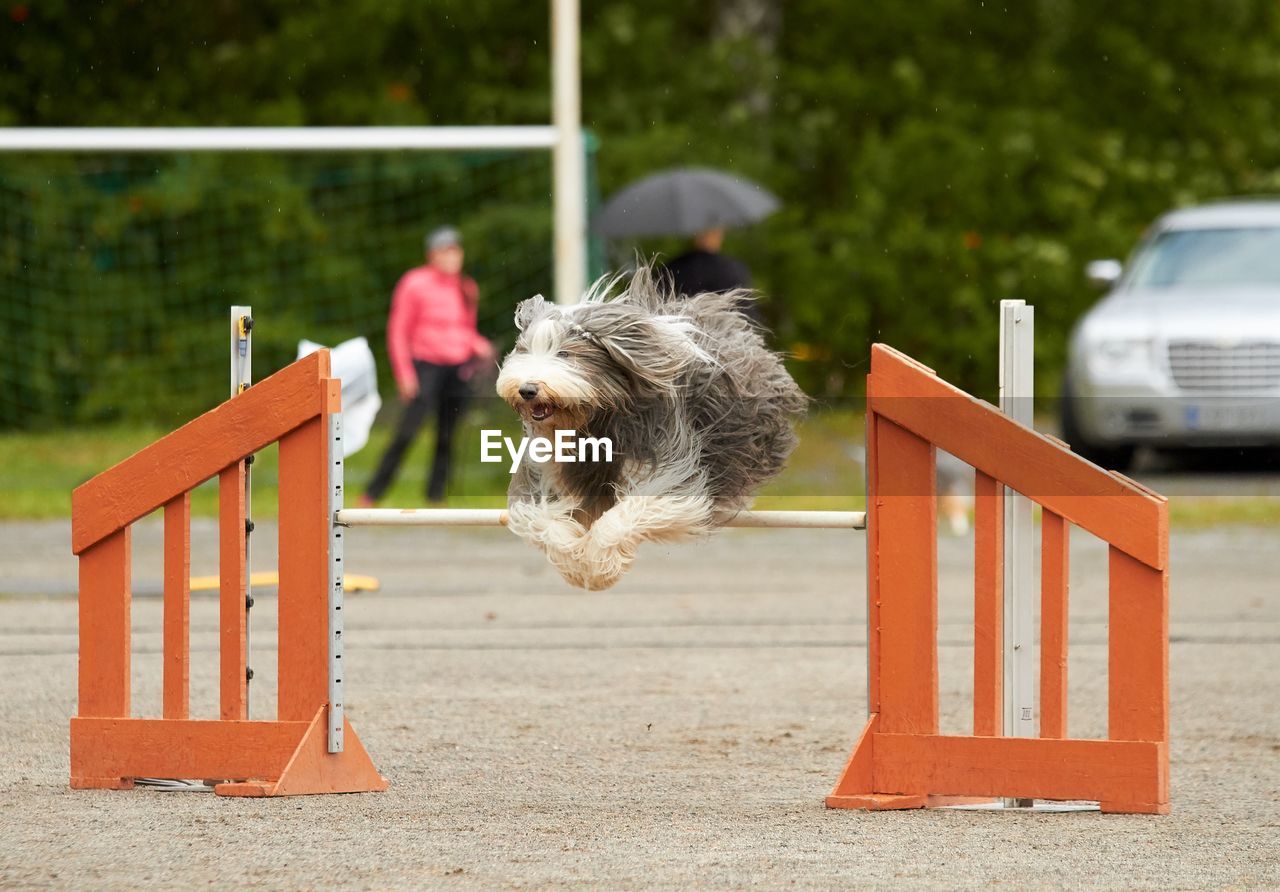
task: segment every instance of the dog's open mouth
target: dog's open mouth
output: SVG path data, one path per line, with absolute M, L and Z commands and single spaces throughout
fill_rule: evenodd
M 533 421 L 538 422 L 546 421 L 554 414 L 555 408 L 551 403 L 543 401 L 538 401 L 533 403 L 530 409 L 530 417 Z

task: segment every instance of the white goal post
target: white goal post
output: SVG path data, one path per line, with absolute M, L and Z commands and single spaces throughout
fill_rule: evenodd
M 576 303 L 585 289 L 587 257 L 586 238 L 586 171 L 580 111 L 579 24 L 578 0 L 551 0 L 553 124 L 521 126 L 295 127 L 110 127 L 0 128 L 0 152 L 80 152 L 321 151 L 550 150 L 553 154 L 554 256 L 555 299 L 559 303 Z
M 499 126 L 477 127 L 448 126 L 350 127 L 190 127 L 88 127 L 0 128 L 0 151 L 81 152 L 319 151 L 406 150 L 554 149 L 558 135 L 552 126 Z

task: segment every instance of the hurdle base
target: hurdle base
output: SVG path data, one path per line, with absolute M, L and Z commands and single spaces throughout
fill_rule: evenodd
M 866 793 L 849 795 L 831 795 L 826 798 L 825 803 L 828 808 L 872 811 L 913 809 L 920 808 L 945 808 L 959 806 L 983 806 L 999 802 L 991 797 L 979 796 L 890 794 Z
M 269 797 L 337 793 L 382 792 L 389 788 L 389 781 L 379 774 L 349 721 L 344 719 L 343 752 L 330 754 L 327 750 L 326 707 L 321 707 L 279 777 L 273 780 L 251 780 L 220 783 L 214 786 L 215 795 L 234 797 Z
M 923 808 L 929 806 L 929 796 L 922 795 L 864 793 L 849 795 L 830 795 L 825 800 L 827 808 L 874 811 L 887 810 L 899 810 Z
M 214 778 L 206 783 L 218 794 L 228 796 L 276 796 L 347 792 L 385 791 L 389 783 L 377 771 L 350 723 L 344 721 L 344 751 L 335 754 L 327 752 L 327 705 L 321 705 L 311 721 L 238 721 L 72 717 L 71 722 L 71 784 L 73 788 L 132 789 L 135 778 Z
M 1099 801 L 1099 809 L 1100 813 L 1125 814 L 1150 814 L 1165 815 L 1170 814 L 1171 806 L 1169 801 L 1154 803 L 1142 803 L 1111 801 Z
M 871 715 L 826 805 L 831 808 L 885 810 L 985 804 L 1005 795 L 1041 800 L 1098 802 L 1103 813 L 1168 814 L 1167 745 L 1157 741 L 983 737 L 890 733 L 881 732 L 879 714 Z
M 69 785 L 73 789 L 101 789 L 122 790 L 133 789 L 135 785 L 132 778 L 120 778 L 112 777 L 104 778 L 71 776 Z

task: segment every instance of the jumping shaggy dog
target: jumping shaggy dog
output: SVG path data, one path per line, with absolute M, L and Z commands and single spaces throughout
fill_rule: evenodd
M 556 440 L 556 431 L 573 431 L 575 437 L 606 438 L 612 445 L 612 461 L 520 463 L 509 489 L 509 529 L 542 550 L 568 583 L 595 591 L 611 587 L 631 565 L 641 541 L 678 541 L 713 531 L 747 506 L 756 488 L 780 472 L 796 444 L 793 422 L 804 413 L 808 402 L 775 353 L 767 349 L 758 330 L 735 307 L 743 293 L 667 297 L 649 269 L 641 268 L 617 297 L 609 294 L 620 280 L 598 281 L 579 304 L 559 307 L 537 297 L 522 302 L 516 310 L 517 344 L 501 365 L 497 391 L 522 417 L 525 436 Z

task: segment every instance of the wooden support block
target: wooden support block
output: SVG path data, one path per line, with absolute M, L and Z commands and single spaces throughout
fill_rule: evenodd
M 873 714 L 869 718 L 835 787 L 825 801 L 827 808 L 859 810 L 896 810 L 922 808 L 928 806 L 930 797 L 924 794 L 909 795 L 899 794 L 885 794 L 874 792 L 874 741 L 879 724 L 877 715 Z
M 826 801 L 827 808 L 871 811 L 916 809 L 926 807 L 929 802 L 929 796 L 868 793 L 841 797 L 829 796 Z
M 873 738 L 878 725 L 878 717 L 873 713 L 868 719 L 860 735 L 832 792 L 826 799 L 828 807 L 843 807 L 862 808 L 862 805 L 844 805 L 853 799 L 859 800 L 873 791 Z
M 247 797 L 309 795 L 331 793 L 376 792 L 387 790 L 389 783 L 377 771 L 350 723 L 344 720 L 344 750 L 339 753 L 327 753 L 326 707 L 318 711 L 276 782 L 272 784 L 254 782 L 217 785 L 214 790 L 218 795 Z

